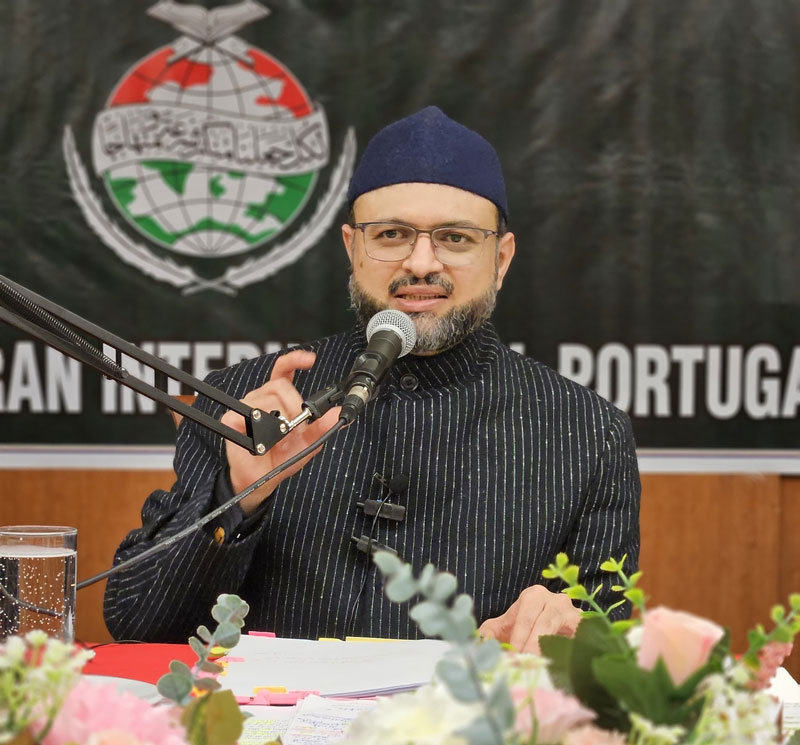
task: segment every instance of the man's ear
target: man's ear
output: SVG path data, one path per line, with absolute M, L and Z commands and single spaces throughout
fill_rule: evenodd
M 515 238 L 514 234 L 510 232 L 506 232 L 501 238 L 499 242 L 498 251 L 497 287 L 498 291 L 502 286 L 503 280 L 515 253 Z
M 341 227 L 343 242 L 352 266 L 353 257 L 353 253 L 354 239 L 355 229 L 350 225 L 345 223 Z

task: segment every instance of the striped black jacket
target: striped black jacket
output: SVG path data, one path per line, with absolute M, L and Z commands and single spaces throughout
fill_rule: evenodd
M 428 562 L 455 574 L 462 590 L 474 596 L 478 622 L 505 612 L 525 587 L 541 582 L 541 572 L 560 550 L 581 566 L 587 587 L 606 583 L 598 599 L 607 605 L 617 599 L 598 567 L 608 557 L 628 556 L 627 567 L 634 572 L 638 559 L 640 486 L 629 418 L 601 397 L 501 344 L 492 326 L 485 326 L 451 351 L 430 357 L 403 357 L 394 365 L 377 396 L 353 424 L 341 432 L 299 473 L 283 482 L 252 519 L 220 546 L 204 529 L 109 579 L 104 608 L 106 623 L 114 637 L 181 642 L 201 623 L 210 623 L 209 609 L 222 591 L 241 595 L 251 605 L 247 628 L 273 630 L 281 636 L 312 638 L 347 634 L 409 638 L 419 635 L 406 607 L 384 598 L 379 575 L 350 537 L 368 534 L 373 520 L 356 503 L 386 497 L 386 489 L 374 475 L 407 477 L 407 487 L 391 500 L 408 508 L 403 523 L 378 518 L 373 539 L 394 549 L 418 570 Z M 185 419 L 179 430 L 175 460 L 178 479 L 170 492 L 154 491 L 142 509 L 142 527 L 129 533 L 117 551 L 116 562 L 129 558 L 205 514 L 216 502 L 226 478 L 223 440 Z M 345 377 L 366 339 L 362 330 L 323 339 L 308 346 L 318 354 L 314 369 L 296 373 L 295 384 L 305 397 Z M 276 356 L 267 355 L 209 375 L 208 381 L 238 398 L 267 380 Z M 220 417 L 222 409 L 201 397 L 197 406 Z

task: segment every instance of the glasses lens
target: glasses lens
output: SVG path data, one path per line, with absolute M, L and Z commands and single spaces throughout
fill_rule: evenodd
M 460 227 L 442 227 L 433 231 L 432 239 L 436 248 L 436 256 L 444 263 L 455 265 L 464 265 L 472 263 L 480 253 L 486 240 L 486 236 L 482 230 Z
M 387 261 L 394 261 L 402 259 L 410 254 L 415 235 L 415 230 L 407 226 L 391 223 L 376 223 L 363 225 L 363 230 L 366 252 L 373 259 Z

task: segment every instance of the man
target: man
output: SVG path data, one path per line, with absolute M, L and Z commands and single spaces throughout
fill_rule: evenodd
M 485 139 L 430 107 L 383 129 L 368 144 L 349 188 L 350 220 L 341 230 L 351 266 L 350 294 L 359 322 L 357 330 L 314 342 L 308 349 L 251 360 L 211 375 L 208 381 L 253 406 L 295 417 L 305 397 L 345 377 L 365 344 L 364 325 L 381 308 L 399 309 L 411 315 L 419 336 L 412 354 L 398 360 L 363 413 L 319 452 L 269 482 L 204 530 L 109 580 L 105 603 L 106 622 L 114 637 L 179 642 L 204 621 L 219 592 L 238 593 L 252 605 L 247 626 L 299 637 L 361 635 L 408 638 L 419 635 L 406 607 L 386 601 L 376 570 L 353 537 L 388 546 L 419 570 L 428 562 L 455 574 L 463 591 L 473 595 L 482 633 L 533 651 L 541 634 L 572 633 L 580 615 L 565 596 L 541 585 L 541 572 L 562 549 L 581 567 L 588 587 L 603 583 L 598 599 L 607 606 L 617 599 L 598 567 L 604 559 L 626 555 L 631 572 L 637 565 L 639 482 L 629 418 L 603 399 L 501 344 L 488 320 L 515 252 L 515 237 L 506 230 L 506 198 L 499 158 Z M 186 421 L 179 432 L 175 464 L 178 480 L 170 492 L 156 491 L 143 507 L 143 526 L 124 539 L 116 558 L 124 560 L 181 529 L 316 440 L 338 419 L 335 409 L 320 420 L 298 428 L 260 458 Z M 402 521 L 367 515 L 358 504 L 388 498 L 406 508 Z M 243 431 L 243 419 L 201 398 L 196 405 Z

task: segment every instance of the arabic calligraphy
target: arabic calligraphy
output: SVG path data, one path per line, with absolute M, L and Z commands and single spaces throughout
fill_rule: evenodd
M 258 120 L 166 104 L 138 104 L 111 108 L 97 115 L 92 135 L 92 150 L 95 172 L 101 176 L 111 167 L 148 160 L 178 160 L 268 176 L 293 175 L 319 170 L 327 165 L 329 156 L 328 128 L 323 110 L 318 108 L 310 114 L 296 119 Z

